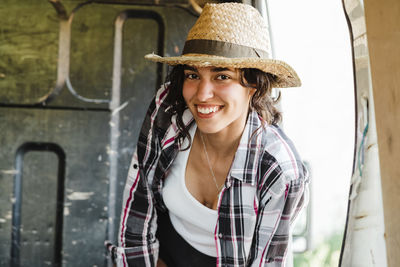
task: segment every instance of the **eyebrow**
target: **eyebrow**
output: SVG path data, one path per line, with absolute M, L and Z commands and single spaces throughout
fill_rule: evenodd
M 224 67 L 214 67 L 213 69 L 212 67 L 210 71 L 213 72 L 229 71 L 233 71 L 234 70 Z M 198 72 L 197 68 L 191 66 L 185 65 L 184 68 L 184 70 L 189 70 L 191 71 Z

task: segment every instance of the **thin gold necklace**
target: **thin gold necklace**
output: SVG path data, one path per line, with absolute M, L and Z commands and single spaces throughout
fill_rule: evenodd
M 221 186 L 220 185 L 219 187 L 211 164 L 210 161 L 206 147 L 203 136 L 201 132 L 202 131 L 199 131 L 201 139 L 203 146 L 207 161 L 209 169 L 212 175 L 212 177 L 213 179 L 218 192 L 221 190 L 224 185 L 223 183 Z

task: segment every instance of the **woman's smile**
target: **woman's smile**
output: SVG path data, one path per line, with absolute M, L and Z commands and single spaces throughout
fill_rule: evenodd
M 197 114 L 199 118 L 210 118 L 217 114 L 223 107 L 222 105 L 209 105 L 199 104 L 195 104 L 195 106 L 197 109 Z
M 200 67 L 196 68 L 187 66 L 184 70 L 185 78 L 183 86 L 183 96 L 188 107 L 193 115 L 200 130 L 205 133 L 217 133 L 223 131 L 234 133 L 241 132 L 245 124 L 249 107 L 249 101 L 253 91 L 248 88 L 243 86 L 240 82 L 240 74 L 236 69 L 232 68 L 204 67 Z

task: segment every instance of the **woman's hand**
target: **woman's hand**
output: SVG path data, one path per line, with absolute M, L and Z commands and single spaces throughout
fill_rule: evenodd
M 157 262 L 157 263 L 156 267 L 169 267 L 164 263 L 166 262 L 162 261 L 163 260 L 159 258 Z

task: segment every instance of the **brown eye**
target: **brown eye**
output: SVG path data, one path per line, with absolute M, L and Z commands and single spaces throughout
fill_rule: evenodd
M 187 73 L 189 74 L 185 74 L 185 79 L 193 80 L 198 79 L 198 75 L 191 73 Z
M 222 74 L 217 76 L 217 80 L 227 80 L 231 78 L 227 75 L 223 74 Z

